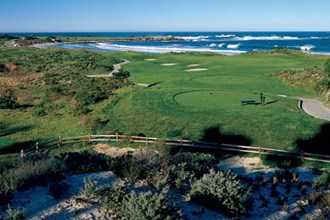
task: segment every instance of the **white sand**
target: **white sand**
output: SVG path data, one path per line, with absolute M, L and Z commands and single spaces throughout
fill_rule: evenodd
M 187 67 L 196 67 L 201 65 L 199 64 L 189 64 L 191 65 L 187 65 Z
M 95 151 L 99 153 L 102 153 L 109 156 L 113 157 L 117 157 L 121 156 L 130 152 L 134 152 L 133 153 L 137 150 L 133 148 L 118 148 L 110 146 L 106 144 L 97 144 L 94 148 Z
M 155 61 L 157 59 L 151 58 L 147 58 L 143 60 L 147 61 Z
M 209 69 L 205 68 L 192 68 L 194 69 L 190 69 L 184 70 L 187 72 L 195 72 L 206 71 Z
M 179 63 L 163 63 L 165 64 L 161 64 L 161 66 L 174 66 L 178 64 Z

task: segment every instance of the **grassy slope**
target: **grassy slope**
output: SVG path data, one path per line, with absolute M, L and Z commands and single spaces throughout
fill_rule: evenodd
M 89 131 L 82 123 L 82 115 L 76 114 L 70 102 L 72 97 L 59 97 L 48 104 L 50 109 L 45 116 L 39 117 L 33 115 L 33 106 L 38 104 L 46 95 L 48 86 L 41 83 L 34 84 L 33 81 L 41 81 L 47 72 L 62 74 L 68 76 L 73 72 L 80 72 L 80 69 L 86 69 L 86 72 L 81 72 L 82 75 L 89 74 L 102 74 L 110 72 L 106 67 L 94 62 L 95 67 L 91 67 L 86 60 L 90 59 L 92 63 L 94 59 L 104 58 L 101 60 L 111 68 L 114 63 L 121 62 L 112 57 L 111 54 L 105 53 L 87 52 L 83 50 L 75 51 L 68 51 L 62 54 L 60 59 L 56 58 L 63 50 L 56 49 L 42 50 L 30 48 L 0 48 L 0 63 L 8 63 L 15 64 L 19 67 L 17 72 L 7 73 L 4 78 L 0 78 L 4 81 L 9 78 L 8 82 L 14 81 L 14 85 L 19 84 L 16 86 L 9 85 L 15 91 L 19 103 L 22 107 L 15 109 L 0 109 L 0 150 L 6 150 L 12 148 L 23 148 L 27 147 L 30 141 L 44 141 L 62 136 L 67 136 L 85 134 Z M 33 80 L 29 80 L 22 82 L 15 82 L 20 78 L 29 74 Z M 33 70 L 40 65 L 41 72 L 37 73 Z M 5 86 L 9 84 L 0 81 L 0 85 Z M 90 69 L 84 68 L 85 65 L 90 67 Z M 67 70 L 68 65 L 70 70 Z
M 308 138 L 313 136 L 324 122 L 310 117 L 299 110 L 297 100 L 286 98 L 277 97 L 278 93 L 290 96 L 306 96 L 315 97 L 316 95 L 312 90 L 295 88 L 284 85 L 281 80 L 272 76 L 274 72 L 289 68 L 300 68 L 310 66 L 319 65 L 323 62 L 322 58 L 314 56 L 292 56 L 281 54 L 246 54 L 232 57 L 216 55 L 190 54 L 175 54 L 153 55 L 149 57 L 158 59 L 154 61 L 143 61 L 148 56 L 131 53 L 123 53 L 116 56 L 126 58 L 133 62 L 126 67 L 132 72 L 131 81 L 150 84 L 160 83 L 148 89 L 140 89 L 128 94 L 109 112 L 110 118 L 109 128 L 118 129 L 125 132 L 140 132 L 152 136 L 169 136 L 199 139 L 204 136 L 204 130 L 215 125 L 219 126 L 223 134 L 242 135 L 252 140 L 252 144 L 285 149 L 294 149 L 293 144 L 297 138 Z M 258 99 L 260 91 L 266 94 L 266 102 L 278 101 L 265 106 L 240 106 L 240 100 L 249 99 Z M 201 68 L 207 68 L 210 70 L 203 72 L 185 72 L 186 65 L 199 63 Z M 177 66 L 167 67 L 159 66 L 163 63 L 178 63 Z

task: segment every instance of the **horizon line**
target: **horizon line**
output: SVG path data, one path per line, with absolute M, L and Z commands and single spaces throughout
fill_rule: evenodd
M 187 32 L 192 33 L 196 33 L 200 32 L 209 33 L 220 32 L 218 33 L 235 32 L 284 32 L 282 33 L 288 32 L 286 33 L 293 32 L 330 32 L 330 30 L 279 30 L 236 30 L 228 31 L 230 30 L 222 31 L 216 31 L 208 30 L 204 31 L 200 30 L 196 30 L 178 31 L 169 30 L 165 31 L 20 31 L 4 32 L 0 32 L 0 34 L 19 34 L 32 33 L 30 34 L 39 33 L 158 33 L 171 32 L 182 33 Z

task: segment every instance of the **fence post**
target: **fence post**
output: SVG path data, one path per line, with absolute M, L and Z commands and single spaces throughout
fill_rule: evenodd
M 118 137 L 119 139 L 118 135 L 118 132 L 116 132 L 116 142 L 118 142 Z
M 146 140 L 146 146 L 148 146 L 149 138 L 147 135 Z
M 180 145 L 181 143 L 181 147 L 183 147 L 183 139 L 181 137 Z
M 305 152 L 301 151 L 301 160 L 304 161 L 304 153 Z
M 36 151 L 35 151 L 38 155 L 39 151 L 39 144 L 40 143 L 36 142 L 36 146 L 34 147 L 36 147 Z
M 62 138 L 63 137 L 59 136 L 58 144 L 59 148 L 62 144 Z
M 25 150 L 21 149 L 20 156 L 21 159 L 24 159 L 25 156 L 24 151 Z
M 261 146 L 259 146 L 259 151 L 258 149 L 259 155 L 259 165 L 261 165 L 262 158 L 261 157 Z

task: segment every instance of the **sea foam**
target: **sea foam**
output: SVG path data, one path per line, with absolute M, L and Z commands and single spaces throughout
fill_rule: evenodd
M 247 36 L 239 37 L 235 37 L 234 40 L 240 41 L 244 41 L 261 40 L 302 40 L 303 38 L 287 36 L 279 36 L 273 35 L 275 36 Z
M 204 41 L 210 37 L 208 36 L 177 36 L 174 38 L 179 39 L 180 39 L 188 41 Z
M 227 48 L 231 49 L 235 49 L 239 48 L 240 44 L 229 44 L 228 43 Z
M 95 47 L 100 49 L 112 51 L 132 51 L 148 53 L 165 53 L 174 52 L 178 53 L 191 52 L 209 52 L 222 54 L 227 55 L 232 55 L 244 53 L 247 51 L 235 50 L 220 50 L 207 48 L 177 47 L 172 47 L 150 46 L 144 46 L 130 45 L 130 46 L 118 44 L 106 43 L 97 43 L 93 45 L 95 46 Z
M 314 49 L 316 47 L 313 45 L 303 45 L 305 46 L 301 46 L 300 49 L 303 51 L 310 51 Z

